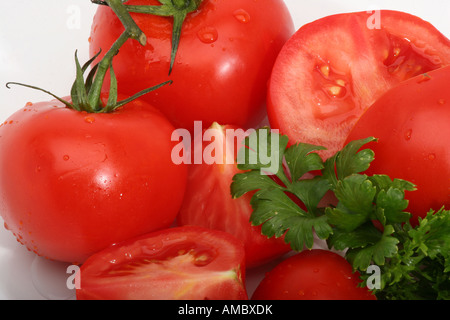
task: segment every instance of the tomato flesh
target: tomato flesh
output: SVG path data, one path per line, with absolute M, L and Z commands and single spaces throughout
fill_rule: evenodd
M 248 299 L 245 287 L 245 262 L 243 244 L 228 233 L 199 227 L 187 226 L 171 228 L 149 234 L 114 245 L 90 257 L 82 266 L 80 270 L 80 289 L 77 289 L 77 299 L 82 300 L 94 299 L 167 300 L 189 300 Z
M 360 280 L 358 273 L 354 273 L 351 265 L 341 256 L 334 252 L 320 249 L 314 249 L 310 251 L 303 251 L 284 260 L 268 272 L 254 292 L 252 296 L 252 300 L 376 300 L 376 298 L 367 288 L 359 287 Z
M 378 142 L 368 145 L 375 153 L 375 159 L 366 174 L 386 174 L 393 178 L 397 178 L 412 181 L 417 187 L 417 191 L 407 192 L 406 197 L 409 201 L 408 211 L 413 215 L 411 222 L 417 225 L 417 219 L 426 215 L 430 209 L 439 210 L 443 206 L 450 207 L 450 143 L 448 139 L 450 135 L 450 92 L 447 87 L 450 82 L 450 67 L 445 67 L 413 78 L 400 84 L 385 94 L 371 106 L 369 110 L 358 121 L 348 137 L 348 141 L 370 136 L 378 138 Z
M 360 116 L 385 92 L 399 83 L 412 77 L 450 64 L 450 41 L 431 25 L 417 17 L 401 12 L 380 10 L 379 26 L 369 28 L 371 13 L 363 12 L 340 14 L 326 17 L 303 26 L 287 42 L 281 51 L 274 65 L 268 91 L 268 111 L 271 127 L 278 129 L 290 137 L 291 143 L 300 142 L 310 143 L 327 147 L 327 151 L 319 152 L 326 159 L 342 148 L 349 133 Z
M 223 159 L 216 159 L 217 163 L 209 163 L 193 164 L 189 169 L 186 191 L 186 195 L 181 206 L 177 219 L 178 225 L 196 225 L 228 232 L 244 242 L 246 254 L 246 267 L 252 268 L 263 264 L 286 253 L 291 250 L 289 245 L 285 243 L 283 238 L 268 238 L 261 234 L 261 227 L 251 225 L 250 218 L 253 210 L 250 204 L 252 194 L 248 194 L 236 199 L 232 198 L 230 188 L 234 175 L 243 172 L 237 168 L 235 160 L 239 149 L 242 145 L 245 134 L 244 130 L 235 126 L 226 125 L 222 126 L 215 123 L 207 130 L 214 133 L 214 142 L 203 142 L 203 154 L 209 154 L 208 150 L 212 150 L 213 145 L 216 155 L 220 153 Z

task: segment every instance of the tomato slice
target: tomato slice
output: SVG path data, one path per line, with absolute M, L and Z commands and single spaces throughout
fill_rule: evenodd
M 234 200 L 229 189 L 234 176 L 243 172 L 237 168 L 235 159 L 245 137 L 246 131 L 233 125 L 221 125 L 215 123 L 205 131 L 204 136 L 210 135 L 214 137 L 214 142 L 204 142 L 202 147 L 203 155 L 207 158 L 210 152 L 214 154 L 214 158 L 192 165 L 189 170 L 187 192 L 177 217 L 177 224 L 182 225 L 195 225 L 224 231 L 232 234 L 244 243 L 246 254 L 246 268 L 251 268 L 259 266 L 290 251 L 290 246 L 284 242 L 284 238 L 268 238 L 261 234 L 261 226 L 253 226 L 249 220 L 253 210 L 250 201 L 252 194 L 247 194 Z
M 450 41 L 429 23 L 415 16 L 397 11 L 381 10 L 373 13 L 361 12 L 333 15 L 315 21 L 300 28 L 284 46 L 277 59 L 272 72 L 268 94 L 268 112 L 270 125 L 290 137 L 291 143 L 302 142 L 325 146 L 329 149 L 320 154 L 326 159 L 343 147 L 347 135 L 361 115 L 377 99 L 389 89 L 401 82 L 412 77 L 450 64 Z
M 77 300 L 113 300 L 117 299 L 124 300 L 237 300 L 248 299 L 244 283 L 245 279 L 245 255 L 242 243 L 228 233 L 194 226 L 186 226 L 166 229 L 118 244 L 112 246 L 92 256 L 80 267 L 80 289 L 77 289 Z

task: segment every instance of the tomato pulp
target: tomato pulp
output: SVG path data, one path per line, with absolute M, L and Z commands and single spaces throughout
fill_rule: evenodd
M 155 300 L 246 300 L 244 251 L 242 243 L 228 233 L 197 227 L 187 226 L 166 229 L 152 233 L 114 245 L 90 257 L 81 267 L 79 289 L 77 289 L 77 299 L 82 300 L 104 299 Z
M 175 165 L 171 159 L 173 125 L 158 111 L 140 100 L 136 100 L 111 113 L 95 114 L 75 111 L 56 101 L 28 104 L 14 114 L 0 126 L 0 210 L 6 225 L 28 249 L 48 258 L 75 263 L 84 261 L 88 256 L 112 243 L 172 225 L 180 206 L 186 185 L 187 169 L 185 165 Z
M 210 160 L 206 159 L 209 163 L 194 164 L 189 168 L 186 195 L 183 201 L 177 220 L 178 225 L 196 225 L 228 232 L 243 241 L 246 253 L 246 267 L 251 268 L 261 265 L 290 251 L 290 246 L 284 242 L 284 238 L 268 238 L 261 234 L 261 226 L 253 226 L 250 221 L 250 217 L 253 211 L 250 201 L 252 194 L 246 194 L 240 198 L 234 199 L 231 194 L 230 188 L 234 175 L 243 172 L 237 168 L 236 156 L 238 151 L 243 145 L 243 140 L 246 135 L 244 130 L 235 126 L 226 125 L 222 126 L 216 123 L 205 131 L 205 136 L 209 136 L 208 140 L 213 141 L 203 143 L 202 150 L 204 156 L 215 155 Z
M 408 210 L 413 216 L 412 223 L 417 224 L 418 217 L 425 217 L 431 208 L 436 211 L 445 206 L 450 208 L 450 92 L 448 88 L 450 81 L 450 67 L 445 67 L 416 77 L 402 83 L 389 91 L 373 104 L 367 112 L 358 121 L 348 137 L 349 141 L 369 136 L 377 137 L 379 142 L 374 142 L 367 146 L 375 152 L 375 158 L 366 174 L 386 174 L 393 178 L 408 180 L 416 185 L 417 191 L 407 192 L 405 198 L 409 200 Z
M 236 125 L 240 127 L 250 127 L 258 124 L 266 114 L 265 109 L 266 88 L 273 64 L 282 46 L 295 31 L 293 21 L 287 8 L 282 0 L 259 1 L 247 0 L 204 0 L 197 11 L 188 14 L 181 31 L 181 37 L 172 74 L 168 75 L 170 62 L 173 19 L 138 13 L 130 13 L 137 24 L 147 36 L 147 45 L 143 47 L 135 41 L 129 40 L 120 50 L 114 61 L 114 70 L 122 93 L 128 95 L 171 79 L 173 83 L 143 97 L 148 102 L 161 110 L 177 128 L 193 129 L 194 121 L 203 121 L 203 127 L 207 128 L 214 122 Z M 90 52 L 92 56 L 102 49 L 109 48 L 124 30 L 120 21 L 108 7 L 100 6 L 95 16 L 90 39 Z M 125 3 L 131 5 L 160 5 L 158 0 L 132 0 Z
M 429 23 L 415 16 L 401 12 L 382 10 L 371 13 L 362 12 L 333 15 L 318 20 L 301 27 L 284 46 L 275 62 L 269 86 L 268 99 L 268 113 L 271 126 L 289 136 L 291 143 L 304 142 L 327 147 L 329 150 L 319 153 L 326 159 L 342 148 L 350 131 L 363 112 L 369 108 L 382 94 L 402 81 L 425 72 L 437 69 L 450 63 L 450 41 Z

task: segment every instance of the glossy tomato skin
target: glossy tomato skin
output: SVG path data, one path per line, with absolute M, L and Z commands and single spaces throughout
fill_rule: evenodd
M 341 256 L 334 252 L 320 249 L 312 249 L 314 250 L 305 251 L 290 257 L 281 262 L 270 271 L 266 275 L 254 292 L 252 296 L 252 300 L 376 300 L 376 297 L 367 288 L 359 287 L 360 280 L 358 273 L 354 273 L 350 264 Z
M 30 250 L 50 259 L 72 262 L 82 262 L 91 254 L 117 241 L 169 226 L 173 223 L 183 197 L 186 181 L 187 167 L 173 164 L 171 157 L 173 126 L 160 112 L 141 101 L 135 101 L 109 114 L 91 114 L 72 110 L 55 101 L 28 104 L 0 126 L 0 210 L 6 226 L 15 234 L 16 238 Z
M 408 180 L 416 185 L 417 191 L 407 192 L 406 197 L 409 201 L 409 205 L 406 211 L 411 212 L 413 216 L 411 222 L 416 225 L 418 217 L 424 217 L 430 209 L 439 210 L 443 206 L 450 207 L 450 93 L 448 86 L 450 79 L 450 67 L 446 67 L 411 79 L 402 83 L 389 91 L 373 104 L 357 123 L 348 137 L 349 141 L 363 137 L 373 136 L 378 138 L 378 142 L 366 145 L 375 152 L 375 158 L 366 174 L 386 174 L 393 178 Z
M 251 268 L 259 266 L 283 255 L 291 250 L 289 245 L 284 242 L 284 238 L 268 238 L 261 234 L 261 227 L 251 225 L 250 218 L 253 210 L 250 204 L 252 192 L 235 199 L 231 196 L 230 186 L 235 175 L 244 172 L 237 168 L 236 157 L 238 151 L 243 144 L 243 139 L 246 133 L 242 128 L 230 125 L 221 125 L 214 123 L 208 130 L 204 131 L 203 136 L 214 135 L 213 142 L 209 141 L 203 142 L 202 149 L 204 157 L 202 163 L 192 164 L 189 169 L 188 174 L 186 194 L 177 217 L 177 224 L 182 225 L 195 225 L 229 232 L 239 239 L 244 243 L 246 255 L 246 267 Z M 213 146 L 216 150 L 214 155 L 222 154 L 219 158 L 207 160 Z M 214 159 L 217 163 L 211 163 Z
M 450 41 L 429 23 L 415 16 L 396 11 L 383 10 L 372 12 L 359 12 L 340 14 L 325 17 L 303 26 L 289 39 L 281 51 L 274 65 L 269 85 L 267 106 L 270 125 L 290 137 L 290 143 L 304 142 L 327 147 L 327 151 L 320 152 L 323 158 L 327 158 L 342 148 L 349 133 L 361 115 L 385 92 L 399 83 L 412 77 L 450 64 Z
M 160 109 L 173 123 L 177 128 L 193 129 L 194 121 L 202 121 L 205 129 L 215 121 L 249 128 L 259 123 L 265 115 L 266 86 L 275 59 L 282 46 L 295 31 L 290 13 L 282 0 L 266 0 L 257 2 L 252 0 L 204 0 L 197 11 L 188 15 L 182 29 L 180 43 L 173 70 L 169 77 L 169 66 L 171 47 L 172 18 L 159 17 L 143 14 L 131 14 L 140 28 L 148 36 L 147 45 L 143 47 L 135 41 L 130 40 L 122 47 L 114 62 L 114 68 L 119 84 L 119 90 L 128 95 L 170 79 L 173 80 L 173 84 L 145 96 L 146 101 Z M 123 31 L 122 25 L 111 10 L 104 6 L 99 6 L 93 23 L 90 41 L 90 52 L 92 56 L 101 49 L 109 48 Z M 139 5 L 156 5 L 160 3 L 155 0 L 131 0 L 126 4 Z
M 245 265 L 244 250 L 241 242 L 229 234 L 224 232 L 198 227 L 186 226 L 166 229 L 155 232 L 111 246 L 92 256 L 81 266 L 79 288 L 77 292 L 77 300 L 214 300 L 248 300 L 245 284 Z

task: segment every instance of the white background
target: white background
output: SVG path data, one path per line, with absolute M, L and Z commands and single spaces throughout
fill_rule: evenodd
M 88 42 L 90 27 L 96 6 L 88 0 L 15 0 L 13 1 L 2 1 L 0 13 L 0 122 L 6 120 L 8 116 L 25 105 L 29 101 L 34 102 L 51 100 L 49 96 L 40 92 L 16 86 L 9 90 L 5 88 L 5 82 L 14 81 L 35 85 L 49 90 L 60 96 L 68 95 L 74 76 L 74 52 L 78 49 L 80 61 L 86 61 L 88 57 Z M 73 298 L 73 292 L 66 290 L 65 283 L 65 264 L 54 263 L 38 258 L 17 243 L 13 236 L 2 227 L 3 223 L 0 217 L 0 299 L 42 299 Z M 414 14 L 432 23 L 446 36 L 450 38 L 450 1 L 446 0 L 351 0 L 285 0 L 298 29 L 304 24 L 327 15 L 344 12 L 383 9 L 394 9 Z

